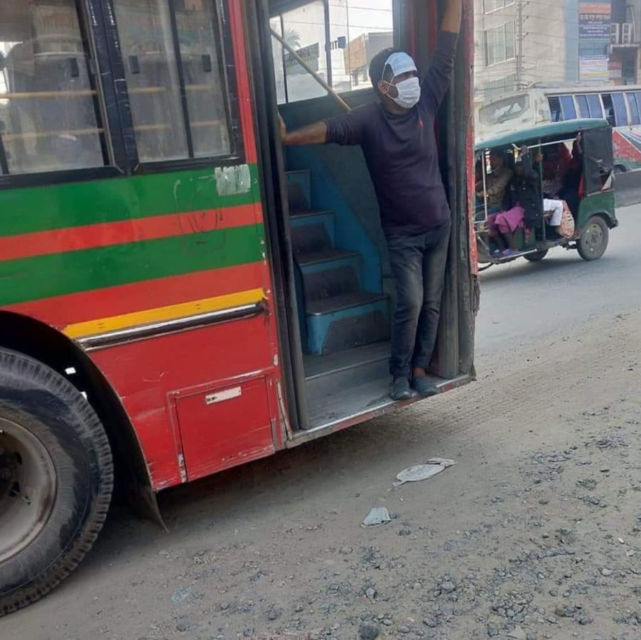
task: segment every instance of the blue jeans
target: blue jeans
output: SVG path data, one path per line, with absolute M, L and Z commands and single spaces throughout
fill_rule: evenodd
M 401 235 L 387 235 L 387 241 L 391 270 L 395 281 L 397 296 L 392 329 L 392 339 L 390 365 L 390 373 L 394 378 L 401 377 L 410 378 L 412 367 L 427 369 L 431 360 L 437 336 L 451 224 L 449 222 L 439 228 L 420 235 L 405 236 Z

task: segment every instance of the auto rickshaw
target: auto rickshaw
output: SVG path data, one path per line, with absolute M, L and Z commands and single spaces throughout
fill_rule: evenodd
M 589 261 L 599 259 L 607 248 L 610 230 L 618 225 L 615 210 L 614 170 L 611 128 L 606 120 L 585 119 L 553 123 L 508 134 L 476 144 L 476 203 L 475 226 L 480 268 L 484 269 L 522 257 L 531 262 L 539 262 L 553 248 L 576 249 L 582 258 Z M 523 216 L 502 215 L 519 205 L 515 176 L 523 176 L 526 171 L 538 188 L 540 209 L 520 220 Z M 545 209 L 560 206 L 558 200 L 563 204 L 562 224 L 551 225 L 552 211 Z M 499 191 L 505 182 L 505 194 Z M 505 249 L 506 241 L 511 247 Z

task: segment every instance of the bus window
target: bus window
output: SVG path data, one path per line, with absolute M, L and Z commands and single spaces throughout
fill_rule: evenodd
M 288 9 L 270 18 L 270 28 L 282 38 L 311 69 L 338 93 L 372 88 L 368 73 L 369 63 L 378 52 L 394 45 L 393 11 L 393 0 L 377 0 L 373 9 L 364 0 L 311 0 L 307 2 L 271 2 L 277 9 L 281 6 Z M 278 105 L 324 96 L 326 92 L 311 74 L 303 68 L 294 55 L 274 37 L 272 41 Z
M 614 107 L 611 94 L 603 94 L 602 97 L 604 110 L 606 119 L 613 128 L 616 124 L 615 119 L 615 114 Z
M 483 107 L 479 111 L 479 119 L 482 124 L 490 126 L 500 124 L 513 119 L 520 118 L 527 114 L 530 109 L 530 98 L 528 94 L 524 94 L 497 100 Z
M 630 125 L 636 125 L 641 124 L 641 115 L 639 109 L 639 105 L 637 101 L 637 94 L 633 93 L 626 93 L 627 102 L 630 115 Z
M 563 119 L 560 101 L 560 97 L 549 97 L 548 100 L 550 109 L 551 119 L 552 122 L 557 122 Z
M 587 99 L 589 110 L 589 118 L 603 118 L 604 116 L 600 98 L 598 94 L 588 94 Z
M 569 120 L 576 119 L 577 115 L 575 104 L 572 96 L 561 96 L 559 99 L 561 105 L 563 120 Z
M 325 7 L 323 0 L 313 0 L 270 19 L 270 25 L 311 69 L 331 85 L 331 79 L 328 72 L 327 42 L 325 22 L 326 18 Z M 282 58 L 283 76 L 277 79 L 277 85 L 284 86 L 279 96 L 283 102 L 292 102 L 324 96 L 326 92 L 320 84 L 297 61 L 295 57 L 278 43 L 273 43 L 275 58 Z
M 578 105 L 580 117 L 583 118 L 604 118 L 604 115 L 599 94 L 584 94 L 582 95 L 577 95 L 576 100 Z
M 590 118 L 587 96 L 585 95 L 576 95 L 576 99 L 579 111 L 580 118 Z
M 82 36 L 75 0 L 37 0 L 27 3 L 22 0 L 4 0 L 0 5 L 0 23 L 3 29 L 0 38 L 0 174 L 21 174 L 103 167 L 107 162 L 102 126 L 99 119 L 97 96 L 90 76 L 86 44 Z
M 227 108 L 228 94 L 223 72 L 219 33 L 212 0 L 176 3 L 165 0 L 115 0 L 114 4 L 139 158 L 143 162 L 147 162 L 230 155 L 231 148 Z
M 623 126 L 628 125 L 628 116 L 625 102 L 623 93 L 619 92 L 611 94 L 614 111 L 615 119 L 615 126 Z

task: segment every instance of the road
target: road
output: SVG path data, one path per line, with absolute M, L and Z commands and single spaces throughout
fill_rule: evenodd
M 561 328 L 569 329 L 599 316 L 617 313 L 639 307 L 641 303 L 641 205 L 635 205 L 617 210 L 620 226 L 611 231 L 608 249 L 600 261 L 584 262 L 576 252 L 558 248 L 550 252 L 541 263 L 532 263 L 519 259 L 506 265 L 491 268 L 481 274 L 481 309 L 477 323 L 477 353 L 481 356 L 503 348 L 516 348 L 533 339 L 555 333 Z
M 422 638 L 429 640 L 546 640 L 632 640 L 641 637 L 641 547 L 639 390 L 641 383 L 641 306 L 640 267 L 641 207 L 620 211 L 621 223 L 603 260 L 591 264 L 558 249 L 540 264 L 518 263 L 483 273 L 482 309 L 478 324 L 478 382 L 308 445 L 160 495 L 169 533 L 115 508 L 95 548 L 72 577 L 40 603 L 0 620 L 0 638 L 29 640 L 230 640 L 239 638 L 332 640 Z M 395 473 L 435 456 L 455 459 L 456 465 L 426 481 L 394 488 Z M 364 530 L 359 522 L 373 506 L 386 506 L 394 517 L 388 526 Z

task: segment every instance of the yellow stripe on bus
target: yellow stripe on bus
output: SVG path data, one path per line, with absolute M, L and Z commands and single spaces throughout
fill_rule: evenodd
M 266 297 L 263 289 L 255 289 L 246 291 L 162 307 L 110 317 L 82 322 L 69 325 L 64 329 L 64 333 L 71 338 L 80 338 L 147 324 L 178 319 L 208 312 L 217 311 L 260 302 Z

